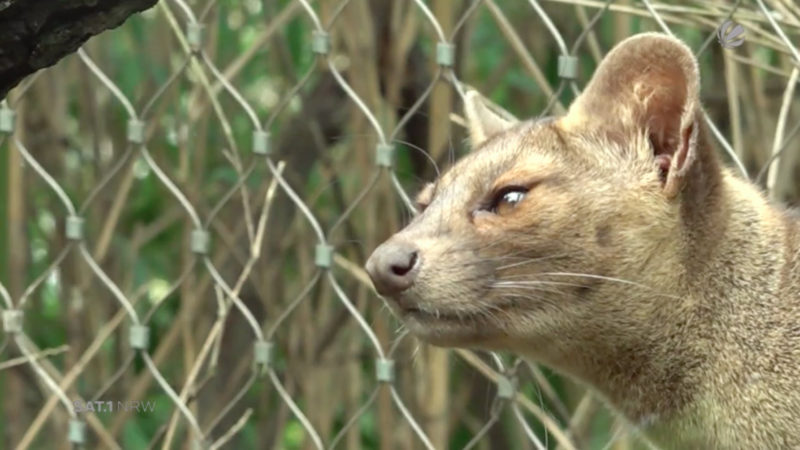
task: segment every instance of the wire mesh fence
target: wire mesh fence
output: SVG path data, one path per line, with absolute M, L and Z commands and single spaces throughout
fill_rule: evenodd
M 415 212 L 410 193 L 465 151 L 461 99 L 469 85 L 521 116 L 561 114 L 613 43 L 639 31 L 656 30 L 681 36 L 700 58 L 707 123 L 727 159 L 744 175 L 762 184 L 774 198 L 793 203 L 800 191 L 794 176 L 800 166 L 798 104 L 800 8 L 788 0 L 670 2 L 570 0 L 380 1 L 353 0 L 207 1 L 170 0 L 93 40 L 58 65 L 29 77 L 0 104 L 0 144 L 5 182 L 0 379 L 3 395 L 5 444 L 11 448 L 395 448 L 626 448 L 647 444 L 635 428 L 603 408 L 593 395 L 543 368 L 507 355 L 429 348 L 404 332 L 375 294 L 361 267 L 369 252 Z M 725 50 L 717 42 L 717 27 L 727 19 L 745 25 L 745 45 Z

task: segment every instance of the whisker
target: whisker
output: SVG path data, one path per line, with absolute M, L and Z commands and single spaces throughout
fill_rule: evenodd
M 521 294 L 516 294 L 512 293 L 510 294 L 504 294 L 502 298 L 506 300 L 511 299 L 518 299 L 526 301 L 530 301 L 532 299 L 540 301 L 539 307 L 541 305 L 546 305 L 555 307 L 558 306 L 558 302 L 553 301 L 552 299 L 535 295 L 529 293 Z
M 613 277 L 592 274 L 561 272 L 545 272 L 536 274 L 537 275 L 554 276 L 577 277 L 581 277 L 593 279 L 597 279 L 630 285 L 654 291 L 656 290 L 651 287 L 629 280 Z M 658 294 L 674 298 L 680 298 L 677 296 L 666 294 Z
M 560 296 L 569 298 L 573 300 L 580 300 L 580 297 L 573 293 L 561 291 L 556 289 L 548 289 L 537 286 L 517 286 L 513 287 L 501 287 L 496 289 L 506 292 L 517 292 L 517 296 L 520 298 L 524 298 L 528 299 L 533 298 L 538 298 L 531 295 L 531 292 L 534 292 Z M 553 301 L 548 299 L 548 303 L 557 304 Z M 508 295 L 504 293 L 503 295 Z
M 492 287 L 531 287 L 543 285 L 552 286 L 567 286 L 571 287 L 584 288 L 588 286 L 579 284 L 563 282 L 546 281 L 542 280 L 528 281 L 505 281 L 499 281 L 494 283 Z
M 562 254 L 545 256 L 542 257 L 528 258 L 522 261 L 497 267 L 497 270 L 505 270 L 516 267 L 535 262 L 538 262 L 553 259 L 562 258 L 568 256 L 567 252 Z
M 440 169 L 437 163 L 429 153 L 424 149 L 408 141 L 403 140 L 399 139 L 394 139 L 395 142 L 403 144 L 413 149 L 418 151 L 430 162 L 434 169 L 437 178 L 441 177 Z

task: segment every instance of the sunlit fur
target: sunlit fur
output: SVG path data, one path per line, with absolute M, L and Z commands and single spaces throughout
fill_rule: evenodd
M 719 164 L 699 114 L 697 70 L 692 53 L 678 40 L 648 33 L 624 42 L 608 56 L 591 83 L 564 118 L 514 123 L 491 119 L 492 112 L 475 102 L 466 108 L 475 149 L 420 194 L 422 212 L 392 239 L 412 241 L 419 250 L 419 273 L 414 285 L 395 299 L 394 307 L 412 333 L 436 345 L 511 350 L 587 383 L 635 423 L 646 427 L 664 448 L 773 449 L 800 448 L 800 281 L 797 223 L 786 211 L 768 203 L 761 191 Z M 524 200 L 500 216 L 481 209 L 497 184 L 533 184 Z M 656 167 L 654 153 L 673 151 L 685 135 L 690 152 L 671 164 L 666 180 Z M 615 79 L 631 80 L 630 87 L 608 84 Z M 663 86 L 668 96 L 658 97 Z

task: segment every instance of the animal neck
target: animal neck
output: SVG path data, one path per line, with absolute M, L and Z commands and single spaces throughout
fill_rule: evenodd
M 686 443 L 714 443 L 714 438 L 706 434 L 725 427 L 725 423 L 710 423 L 711 420 L 724 421 L 723 415 L 706 413 L 732 401 L 725 396 L 734 396 L 740 369 L 748 366 L 761 354 L 749 347 L 769 332 L 769 319 L 779 313 L 783 289 L 800 284 L 800 270 L 796 270 L 798 252 L 797 221 L 771 205 L 755 188 L 727 173 L 722 175 L 719 186 L 707 194 L 713 198 L 713 208 L 682 222 L 681 231 L 686 246 L 669 255 L 670 267 L 642 271 L 636 282 L 656 289 L 652 294 L 634 289 L 619 289 L 617 295 L 644 307 L 625 309 L 610 323 L 599 323 L 588 317 L 574 322 L 597 331 L 593 339 L 584 331 L 574 330 L 579 339 L 554 341 L 550 350 L 530 352 L 531 357 L 547 363 L 593 387 L 615 408 L 636 424 L 648 428 L 652 425 L 661 430 L 660 434 L 673 443 L 678 432 Z M 750 342 L 741 342 L 742 335 L 747 335 Z

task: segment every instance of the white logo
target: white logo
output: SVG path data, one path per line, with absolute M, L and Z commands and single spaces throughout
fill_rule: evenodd
M 726 20 L 717 30 L 717 38 L 720 44 L 723 48 L 730 49 L 741 46 L 744 42 L 744 34 L 745 30 L 743 26 L 730 20 Z

